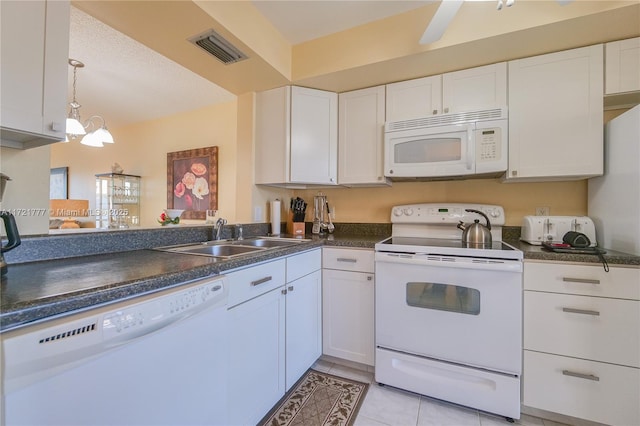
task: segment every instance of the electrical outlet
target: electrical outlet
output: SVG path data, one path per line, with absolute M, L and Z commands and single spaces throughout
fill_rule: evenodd
M 254 222 L 259 222 L 263 221 L 262 212 L 262 208 L 259 206 L 255 206 L 254 209 Z
M 549 207 L 536 207 L 535 212 L 536 216 L 547 216 L 550 214 L 550 210 Z

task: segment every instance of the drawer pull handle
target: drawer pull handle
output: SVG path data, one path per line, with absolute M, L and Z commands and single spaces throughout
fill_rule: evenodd
M 591 310 L 587 310 L 571 308 L 563 307 L 562 310 L 563 312 L 579 314 L 583 314 L 587 315 L 598 316 L 600 315 L 600 312 Z
M 357 259 L 351 258 L 337 258 L 337 261 L 340 262 L 357 263 Z
M 253 281 L 251 282 L 251 286 L 257 286 L 261 284 L 265 283 L 272 280 L 272 276 L 268 276 L 255 281 Z
M 594 381 L 598 381 L 600 380 L 598 376 L 593 375 L 574 372 L 567 370 L 563 370 L 562 373 L 563 375 L 568 376 L 584 379 Z
M 592 284 L 600 284 L 600 280 L 596 279 L 588 279 L 578 278 L 564 277 L 562 278 L 563 282 L 581 283 Z

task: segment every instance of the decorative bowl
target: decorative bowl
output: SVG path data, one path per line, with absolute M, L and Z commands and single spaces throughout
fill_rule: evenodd
M 178 209 L 164 209 L 164 213 L 162 213 L 157 221 L 163 226 L 175 226 L 179 224 L 180 220 L 180 215 L 185 211 Z
M 164 209 L 165 214 L 170 218 L 173 219 L 181 216 L 181 214 L 185 211 L 181 209 Z

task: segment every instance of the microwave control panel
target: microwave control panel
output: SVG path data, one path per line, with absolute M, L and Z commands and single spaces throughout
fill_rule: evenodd
M 476 161 L 479 162 L 500 160 L 502 151 L 502 131 L 500 127 L 493 127 L 495 128 L 477 129 L 476 132 Z

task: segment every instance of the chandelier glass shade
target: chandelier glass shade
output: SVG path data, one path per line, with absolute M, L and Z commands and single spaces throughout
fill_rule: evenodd
M 87 120 L 83 124 L 80 118 L 80 109 L 81 105 L 76 101 L 76 95 L 77 69 L 85 67 L 83 63 L 74 59 L 69 59 L 69 65 L 73 67 L 73 98 L 69 105 L 70 107 L 68 118 L 66 120 L 66 137 L 64 142 L 68 142 L 82 137 L 80 143 L 88 146 L 97 147 L 103 147 L 105 143 L 114 143 L 113 137 L 107 128 L 104 118 L 98 115 L 94 115 Z M 102 121 L 98 128 L 94 123 L 95 119 Z

